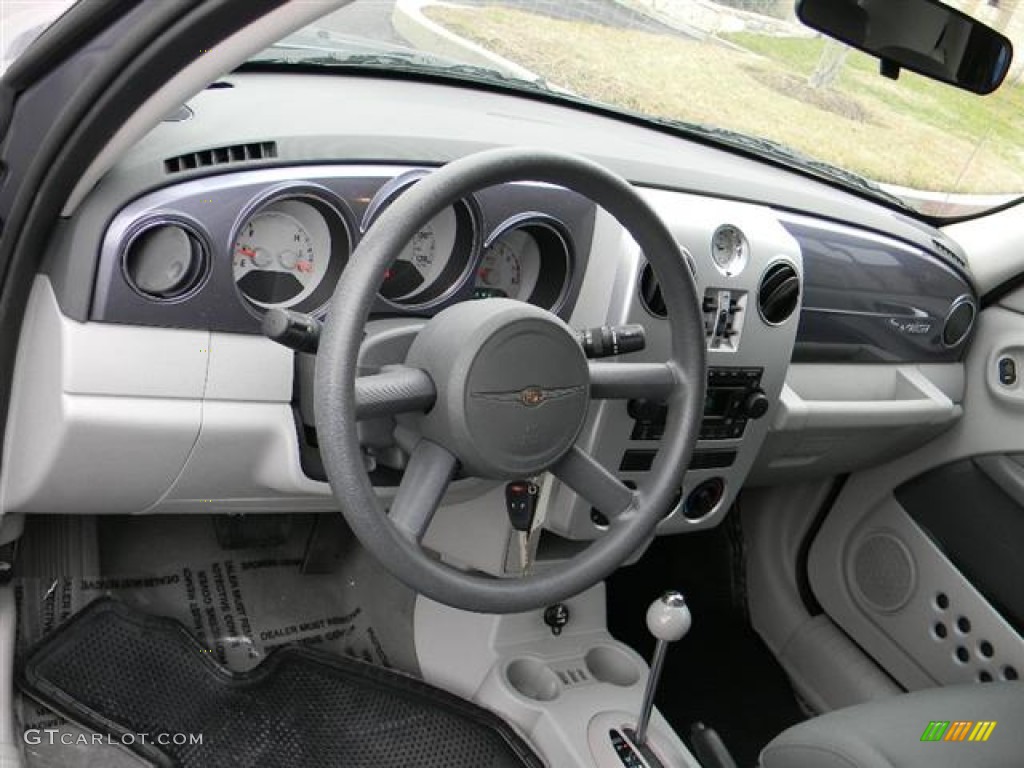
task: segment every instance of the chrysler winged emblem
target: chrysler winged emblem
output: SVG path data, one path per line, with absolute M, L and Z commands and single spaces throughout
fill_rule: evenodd
M 530 408 L 539 406 L 546 402 L 573 396 L 583 391 L 584 387 L 580 385 L 566 387 L 544 388 L 537 386 L 532 386 L 519 390 L 488 392 L 473 392 L 472 397 L 481 399 L 509 403 L 517 403 Z

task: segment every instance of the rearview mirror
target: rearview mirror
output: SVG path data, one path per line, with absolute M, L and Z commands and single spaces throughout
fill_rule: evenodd
M 895 79 L 902 68 L 981 94 L 987 94 L 999 87 L 1008 72 L 1012 55 L 1012 44 L 1004 35 L 967 15 L 936 0 L 797 0 L 797 15 L 804 24 L 880 59 L 882 74 Z

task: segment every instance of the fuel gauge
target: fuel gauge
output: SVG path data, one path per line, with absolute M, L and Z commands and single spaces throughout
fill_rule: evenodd
M 243 297 L 257 309 L 292 308 L 309 311 L 317 309 L 329 295 L 328 276 L 337 276 L 347 255 L 347 237 L 343 221 L 330 207 L 312 198 L 285 198 L 272 201 L 249 216 L 238 229 L 232 243 L 232 268 L 236 286 Z M 342 249 L 334 258 L 338 245 Z

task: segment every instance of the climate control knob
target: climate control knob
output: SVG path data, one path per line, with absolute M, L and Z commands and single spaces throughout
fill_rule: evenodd
M 751 391 L 746 395 L 742 403 L 741 412 L 746 418 L 753 420 L 759 419 L 766 414 L 770 406 L 770 400 L 763 390 L 758 388 Z

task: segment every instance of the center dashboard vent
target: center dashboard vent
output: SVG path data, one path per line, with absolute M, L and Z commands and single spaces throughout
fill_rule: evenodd
M 651 315 L 661 318 L 667 318 L 667 309 L 662 292 L 661 286 L 650 264 L 645 264 L 641 272 L 639 286 L 640 299 L 644 307 Z
M 653 316 L 660 318 L 667 318 L 667 308 L 660 282 L 656 276 L 650 263 L 645 262 L 640 274 L 639 283 L 639 293 L 641 302 L 645 309 Z M 692 275 L 696 280 L 697 274 L 696 263 L 688 250 L 680 245 L 680 251 Z
M 800 281 L 795 267 L 787 262 L 778 262 L 767 269 L 760 282 L 757 298 L 758 309 L 765 322 L 771 325 L 779 325 L 786 321 L 797 309 L 800 295 Z
M 227 146 L 193 152 L 166 159 L 164 163 L 166 172 L 171 174 L 205 167 L 273 158 L 277 157 L 277 146 L 276 142 L 271 141 Z

